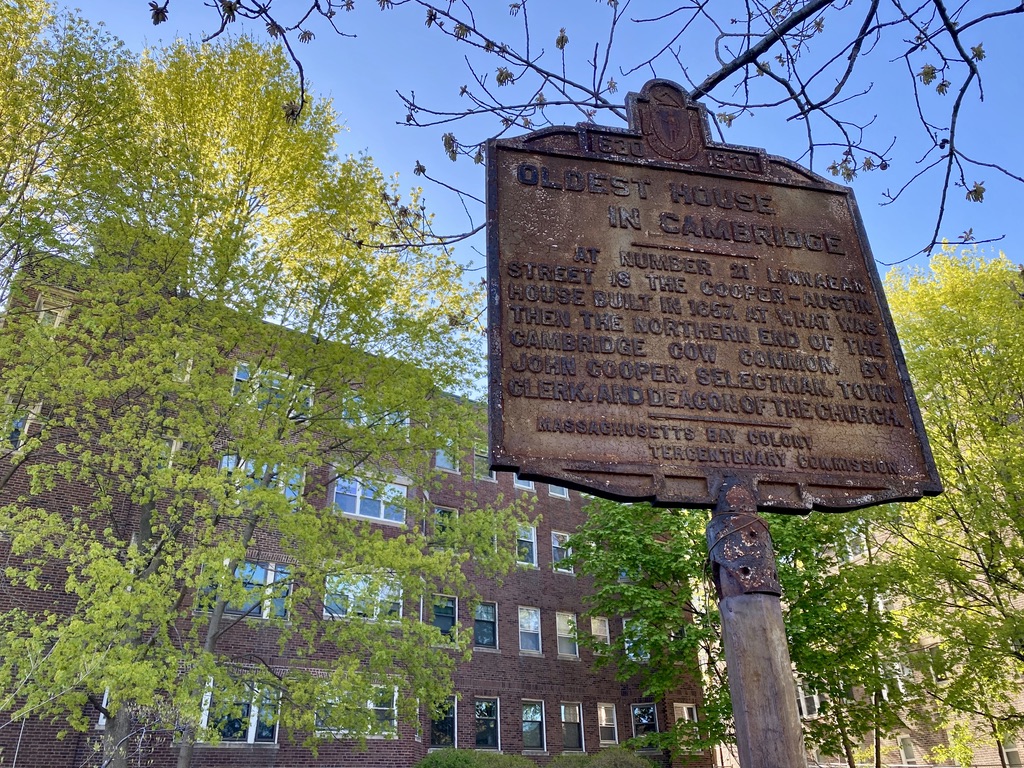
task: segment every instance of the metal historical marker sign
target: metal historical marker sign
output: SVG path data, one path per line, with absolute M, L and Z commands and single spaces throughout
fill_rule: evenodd
M 616 498 L 673 505 L 714 506 L 728 477 L 754 489 L 757 507 L 779 510 L 844 509 L 938 493 L 941 486 L 852 191 L 762 150 L 712 143 L 705 114 L 675 83 L 656 79 L 628 98 L 629 130 L 589 125 L 551 128 L 487 144 L 491 460 L 499 468 Z

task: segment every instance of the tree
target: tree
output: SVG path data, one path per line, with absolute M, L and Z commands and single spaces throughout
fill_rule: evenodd
M 121 140 L 130 61 L 122 46 L 74 16 L 54 17 L 48 3 L 27 0 L 6 5 L 0 17 L 0 33 L 7 42 L 0 56 L 0 271 L 0 302 L 6 302 L 11 278 L 18 267 L 30 259 L 79 247 L 76 224 L 95 201 L 80 192 L 95 186 L 110 167 L 105 158 L 106 149 Z
M 492 134 L 578 120 L 624 120 L 620 88 L 639 89 L 644 79 L 655 76 L 679 80 L 713 112 L 720 131 L 754 116 L 800 123 L 805 136 L 803 162 L 848 181 L 872 171 L 896 176 L 883 194 L 884 203 L 899 202 L 912 186 L 936 188 L 930 237 L 921 241 L 921 253 L 938 247 L 950 211 L 985 199 L 985 179 L 997 175 L 1015 183 L 1024 181 L 965 121 L 985 97 L 987 43 L 999 28 L 1022 18 L 1019 3 L 950 5 L 943 0 L 930 0 L 910 7 L 901 2 L 840 3 L 833 0 L 790 0 L 774 3 L 683 3 L 650 17 L 627 1 L 609 0 L 603 10 L 590 1 L 556 11 L 516 0 L 499 10 L 475 3 L 437 3 L 430 0 L 380 0 L 379 7 L 398 18 L 408 13 L 427 24 L 423 34 L 445 39 L 465 54 L 466 70 L 439 102 L 416 96 L 416 82 L 406 88 L 402 110 L 409 125 L 436 128 L 450 157 L 482 158 L 482 141 Z M 213 5 L 205 32 L 210 39 L 248 21 L 263 25 L 268 35 L 284 43 L 301 74 L 300 43 L 310 43 L 320 31 L 348 35 L 347 15 L 362 8 L 352 0 L 288 4 L 234 0 Z M 914 136 L 899 131 L 887 118 L 905 104 L 919 124 Z M 168 1 L 150 6 L 153 23 L 163 23 L 185 5 Z M 591 20 L 603 13 L 603 32 L 585 40 Z M 974 239 L 969 230 L 960 239 Z
M 920 701 L 919 693 L 906 678 L 905 651 L 913 638 L 892 612 L 879 608 L 894 598 L 898 570 L 870 549 L 867 557 L 850 558 L 849 542 L 868 542 L 880 519 L 887 519 L 893 511 L 883 507 L 849 516 L 814 513 L 808 516 L 773 515 L 768 518 L 784 592 L 783 609 L 792 659 L 803 696 L 805 741 L 825 754 L 836 755 L 853 768 L 865 735 L 891 736 L 902 725 L 902 712 Z M 663 696 L 680 686 L 681 673 L 701 682 L 704 697 L 699 724 L 679 722 L 671 732 L 654 737 L 663 746 L 685 754 L 732 740 L 731 710 L 717 608 L 708 572 L 705 536 L 708 512 L 693 510 L 657 509 L 645 504 L 626 505 L 596 500 L 591 506 L 588 521 L 572 541 L 578 571 L 592 576 L 596 583 L 591 614 L 627 616 L 627 630 L 610 653 L 601 655 L 601 664 L 614 664 L 624 678 L 639 674 L 651 695 Z
M 916 627 L 930 654 L 923 660 L 925 689 L 960 742 L 952 745 L 963 765 L 970 763 L 971 749 L 977 742 L 1008 739 L 1021 731 L 1024 721 L 1018 698 L 1024 624 L 1021 563 L 1024 550 L 1022 495 L 1024 448 L 1021 415 L 1024 394 L 1019 373 L 1024 346 L 1020 271 L 1003 256 L 990 258 L 979 252 L 948 247 L 923 270 L 893 272 L 888 279 L 888 292 L 946 493 L 905 507 L 891 522 L 884 555 L 900 562 L 903 612 L 907 626 Z
M 429 451 L 441 447 L 454 452 L 473 443 L 480 414 L 453 393 L 466 392 L 478 361 L 477 293 L 463 286 L 460 270 L 445 253 L 412 246 L 372 252 L 361 244 L 384 231 L 393 242 L 416 242 L 424 217 L 414 198 L 406 204 L 367 159 L 334 157 L 335 117 L 326 102 L 311 101 L 286 121 L 280 106 L 297 87 L 280 50 L 243 40 L 223 46 L 185 44 L 90 73 L 98 90 L 113 76 L 121 88 L 117 139 L 104 146 L 105 172 L 78 177 L 69 192 L 86 201 L 66 225 L 84 247 L 21 264 L 0 335 L 0 422 L 8 426 L 0 457 L 0 531 L 9 547 L 0 606 L 3 658 L 0 662 L 0 708 L 15 720 L 44 716 L 83 730 L 98 711 L 104 717 L 103 764 L 121 766 L 157 738 L 178 738 L 180 766 L 188 766 L 196 739 L 230 738 L 242 712 L 273 711 L 260 725 L 298 732 L 313 749 L 324 733 L 373 734 L 382 726 L 365 702 L 386 697 L 403 719 L 447 701 L 451 670 L 470 633 L 453 640 L 397 607 L 441 594 L 474 597 L 461 568 L 472 552 L 477 567 L 497 573 L 513 563 L 520 508 L 475 509 L 471 498 L 446 533 L 448 547 L 428 547 L 421 504 L 404 494 L 408 483 L 430 488 Z M 62 22 L 51 20 L 23 32 L 41 46 Z M 364 521 L 373 517 L 409 522 L 387 532 Z M 254 636 L 279 649 L 275 658 L 259 656 Z M 379 616 L 381 621 L 335 621 L 341 614 Z

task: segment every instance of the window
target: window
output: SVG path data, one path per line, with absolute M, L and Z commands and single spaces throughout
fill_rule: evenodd
M 443 547 L 450 542 L 453 524 L 458 514 L 457 510 L 443 507 L 434 507 L 429 521 L 424 520 L 424 535 L 428 536 L 431 547 Z
M 1010 739 L 1005 739 L 999 745 L 1005 764 L 1009 768 L 1019 768 L 1024 765 L 1022 761 L 1020 751 L 1018 745 Z
M 571 553 L 571 549 L 568 546 L 569 534 L 567 533 L 552 531 L 551 537 L 552 555 L 552 563 L 554 570 L 565 573 L 573 573 L 573 567 L 563 562 Z
M 533 566 L 537 566 L 536 533 L 536 528 L 531 526 L 518 528 L 517 539 L 517 560 L 520 564 Z
M 599 742 L 603 745 L 609 745 L 618 743 L 617 725 L 615 705 L 610 703 L 598 703 Z
M 9 423 L 9 430 L 7 436 L 7 441 L 8 445 L 12 450 L 16 450 L 20 448 L 25 444 L 31 419 L 29 413 L 25 411 L 15 411 Z
M 397 688 L 386 686 L 375 686 L 371 698 L 366 701 L 364 705 L 368 711 L 370 721 L 366 723 L 366 735 L 371 738 L 395 738 L 397 734 Z M 351 733 L 345 728 L 338 725 L 339 720 L 344 717 L 346 704 L 339 701 L 332 701 L 324 709 L 317 712 L 315 718 L 315 726 L 318 734 L 332 734 L 336 736 L 343 736 Z
M 903 735 L 898 738 L 898 744 L 902 762 L 905 765 L 918 765 L 912 740 L 909 736 Z
M 566 656 L 578 658 L 578 646 L 576 638 L 576 618 L 575 614 L 558 612 L 556 615 L 557 648 L 559 656 Z
M 689 703 L 679 703 L 677 702 L 673 704 L 673 719 L 675 723 L 694 724 L 698 722 L 697 706 Z M 699 737 L 695 724 L 686 730 L 687 740 Z M 684 750 L 691 753 L 699 753 L 700 750 L 691 748 Z
M 431 623 L 440 630 L 442 634 L 450 638 L 454 638 L 457 618 L 457 598 L 443 595 L 434 595 L 431 610 Z
M 696 705 L 687 703 L 673 703 L 673 716 L 675 722 L 684 721 L 682 722 L 696 723 L 698 720 Z
M 397 688 L 387 688 L 382 686 L 375 691 L 374 697 L 367 702 L 368 707 L 375 717 L 376 725 L 371 727 L 371 735 L 376 736 L 394 738 L 397 734 Z
M 535 490 L 534 481 L 530 480 L 521 479 L 517 472 L 514 476 L 514 481 L 513 483 L 514 487 L 522 490 L 533 491 Z
M 429 739 L 429 746 L 433 748 L 457 748 L 456 714 L 457 700 L 453 695 L 449 700 L 446 708 L 438 717 L 431 720 Z
M 563 750 L 584 751 L 581 710 L 581 703 L 561 703 L 562 745 Z
M 610 627 L 608 619 L 605 617 L 596 616 L 591 618 L 591 633 L 597 641 L 606 644 L 610 644 Z
M 543 751 L 545 747 L 544 706 L 543 701 L 523 701 L 522 710 L 522 724 L 523 746 L 525 750 L 538 750 Z
M 296 470 L 283 477 L 279 475 L 277 464 L 269 468 L 267 464 L 261 465 L 258 472 L 254 460 L 245 460 L 241 465 L 247 480 L 241 488 L 249 491 L 261 488 L 265 483 L 269 487 L 277 487 L 289 502 L 294 502 L 300 498 L 303 490 L 305 475 L 303 470 Z M 220 469 L 232 475 L 239 466 L 240 456 L 233 454 L 222 455 L 220 462 Z M 179 441 L 168 438 L 166 442 L 169 447 L 167 453 L 168 457 L 177 450 L 180 445 Z
M 220 738 L 224 742 L 256 744 L 261 743 L 272 743 L 276 741 L 279 704 L 279 697 L 276 691 L 246 684 L 248 695 L 240 700 L 233 701 L 228 697 L 217 695 L 212 691 L 208 691 L 204 697 L 201 719 L 201 727 L 219 732 Z
M 497 698 L 477 698 L 474 702 L 475 732 L 475 747 L 479 749 L 491 749 L 496 750 L 500 749 L 500 741 L 498 725 L 499 719 L 499 702 Z
M 565 499 L 569 499 L 569 492 L 567 488 L 557 485 L 549 484 L 549 495 L 553 497 Z
M 656 705 L 652 703 L 631 704 L 631 711 L 634 737 L 640 736 L 650 733 L 658 733 L 658 727 L 656 709 Z
M 798 711 L 801 718 L 812 718 L 817 717 L 820 704 L 819 696 L 815 692 L 805 688 L 802 683 L 798 683 L 796 687 Z
M 402 505 L 407 497 L 407 488 L 403 485 L 391 483 L 373 483 L 353 478 L 338 478 L 333 485 L 333 503 L 345 514 L 377 520 L 401 523 L 405 523 L 405 511 Z
M 519 625 L 520 647 L 521 651 L 541 653 L 540 613 L 540 609 L 531 607 L 519 607 Z
M 305 384 L 294 386 L 291 382 L 291 377 L 286 374 L 272 371 L 263 371 L 253 372 L 248 363 L 242 362 L 236 364 L 232 393 L 237 396 L 255 393 L 257 408 L 262 411 L 269 406 L 286 406 L 288 418 L 300 421 L 308 418 L 313 404 L 312 388 Z
M 623 641 L 625 654 L 629 660 L 636 662 L 645 662 L 649 660 L 649 653 L 642 646 L 638 637 L 639 623 L 637 620 L 623 618 Z
M 64 320 L 71 302 L 70 295 L 63 295 L 47 296 L 40 294 L 37 299 L 35 307 L 38 321 L 42 326 L 54 328 L 60 325 Z
M 476 607 L 474 615 L 474 646 L 488 648 L 497 648 L 496 603 L 490 602 L 483 602 Z
M 474 477 L 479 480 L 496 481 L 497 477 L 496 473 L 490 469 L 490 461 L 488 452 L 485 447 L 477 446 L 474 450 Z
M 224 610 L 225 614 L 267 618 L 287 618 L 287 598 L 290 592 L 289 572 L 287 566 L 270 562 L 254 562 L 246 561 L 235 568 L 234 577 L 239 580 L 246 591 L 246 597 L 240 602 L 228 602 Z
M 390 576 L 348 575 L 332 575 L 327 578 L 324 602 L 324 618 L 334 619 L 347 617 L 397 619 L 402 615 L 402 595 L 400 586 Z
M 459 460 L 444 450 L 439 449 L 435 451 L 435 466 L 437 469 L 454 473 L 459 473 Z

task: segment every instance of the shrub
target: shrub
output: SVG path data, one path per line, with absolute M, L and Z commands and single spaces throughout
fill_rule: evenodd
M 451 749 L 445 749 L 432 752 L 416 764 L 416 768 L 536 768 L 536 763 L 524 757 L 516 755 L 509 755 L 496 752 L 481 752 L 469 750 Z
M 653 768 L 652 763 L 629 750 L 621 747 L 613 747 L 601 751 L 593 756 L 587 768 Z

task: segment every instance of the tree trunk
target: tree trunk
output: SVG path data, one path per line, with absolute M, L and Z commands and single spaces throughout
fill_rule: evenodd
M 102 742 L 103 752 L 102 768 L 128 768 L 129 739 L 132 735 L 132 727 L 131 718 L 126 707 L 122 707 L 116 715 L 107 716 Z

